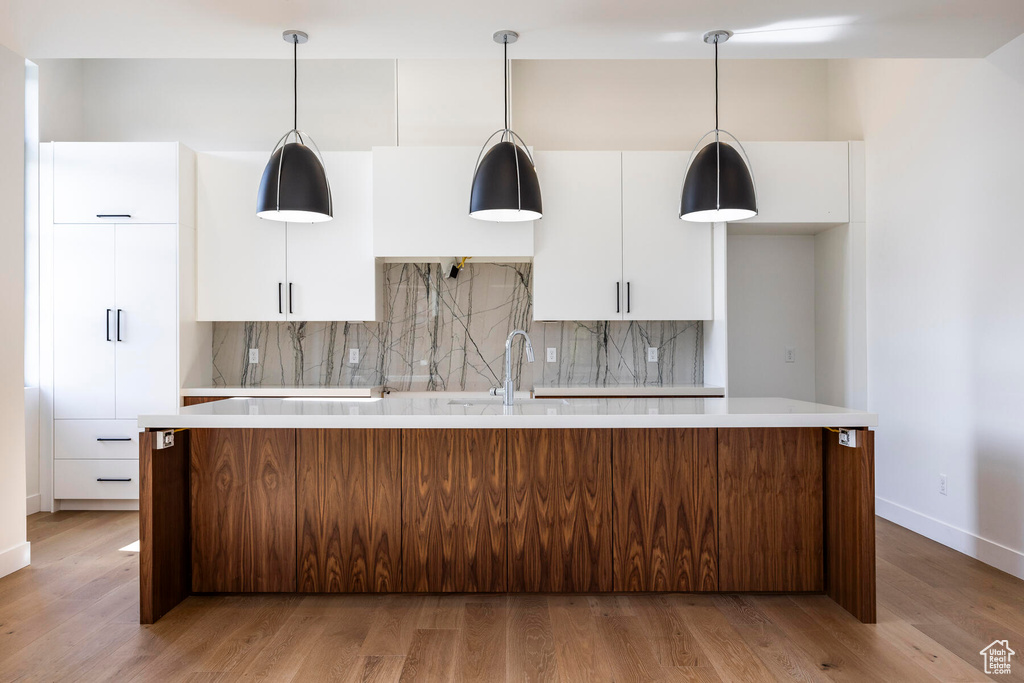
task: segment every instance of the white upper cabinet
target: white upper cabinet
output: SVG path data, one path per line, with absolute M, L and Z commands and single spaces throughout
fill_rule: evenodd
M 334 219 L 320 224 L 289 224 L 256 218 L 255 211 L 257 190 L 269 155 L 262 153 L 199 153 L 197 175 L 198 319 L 209 321 L 303 321 L 377 320 L 381 311 L 380 268 L 373 257 L 372 156 L 370 152 L 329 152 L 324 155 L 333 198 Z
M 678 219 L 679 194 L 688 155 L 674 152 L 537 152 L 538 171 L 545 180 L 545 216 L 535 224 L 534 292 L 534 318 L 538 320 L 686 320 L 709 319 L 713 316 L 713 262 L 711 225 L 687 223 Z
M 178 219 L 179 198 L 178 191 L 178 170 L 179 148 L 178 143 L 115 143 L 59 142 L 53 144 L 53 223 L 60 224 L 116 223 L 176 223 Z
M 535 320 L 602 320 L 621 319 L 624 311 L 624 283 L 622 279 L 621 156 L 619 152 L 537 152 L 535 156 L 543 191 L 544 217 L 535 222 L 535 249 L 533 279 L 533 311 Z
M 201 153 L 197 155 L 197 227 L 198 319 L 206 321 L 260 321 L 285 320 L 286 250 L 286 227 L 284 223 L 256 218 L 257 192 L 269 154 L 242 152 L 238 153 Z
M 497 223 L 477 220 L 468 215 L 473 171 L 480 151 L 480 147 L 383 147 L 373 149 L 374 256 L 398 260 L 415 260 L 470 256 L 479 261 L 528 259 L 534 255 L 533 222 Z M 545 211 L 548 199 L 556 191 L 538 168 Z
M 706 320 L 713 318 L 713 272 L 712 225 L 681 221 L 678 216 L 681 188 L 689 153 L 671 152 L 622 152 L 622 248 L 623 280 L 626 288 L 624 318 L 628 320 Z
M 755 183 L 759 214 L 742 222 L 783 224 L 804 223 L 849 223 L 849 142 L 750 142 L 743 145 L 748 154 Z
M 314 224 L 287 224 L 287 319 L 300 321 L 377 320 L 382 317 L 382 270 L 375 262 L 373 252 L 372 152 L 326 152 L 324 156 L 333 198 L 334 216 L 332 221 Z

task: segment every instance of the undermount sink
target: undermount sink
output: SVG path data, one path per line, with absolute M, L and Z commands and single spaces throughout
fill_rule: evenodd
M 490 397 L 486 398 L 451 399 L 447 405 L 458 405 L 467 407 L 477 405 L 502 405 L 503 401 L 502 397 Z M 569 405 L 568 401 L 563 399 L 551 398 L 516 398 L 513 404 L 520 405 L 549 405 L 553 406 L 562 405 Z

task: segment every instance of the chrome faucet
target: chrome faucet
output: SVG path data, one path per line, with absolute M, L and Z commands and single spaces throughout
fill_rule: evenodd
M 523 330 L 517 329 L 510 333 L 507 338 L 505 346 L 505 370 L 503 406 L 512 406 L 514 401 L 514 384 L 512 379 L 511 364 L 511 349 L 513 340 L 518 334 L 524 337 L 527 358 L 530 363 L 534 363 L 534 355 L 531 341 L 527 333 Z

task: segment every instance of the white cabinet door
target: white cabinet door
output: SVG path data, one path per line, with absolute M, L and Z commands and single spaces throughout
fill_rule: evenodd
M 499 223 L 476 220 L 468 216 L 473 170 L 481 148 L 475 147 L 384 147 L 373 149 L 373 186 L 374 254 L 379 257 L 409 260 L 469 256 L 482 260 L 495 259 L 528 259 L 534 255 L 533 222 Z M 540 181 L 545 211 L 553 189 L 541 172 Z
M 178 143 L 73 143 L 57 142 L 53 148 L 53 222 L 60 224 L 105 223 L 176 223 L 178 219 Z
M 317 224 L 287 224 L 287 314 L 289 320 L 306 321 L 371 321 L 379 319 L 382 299 L 380 292 L 381 268 L 375 264 L 373 253 L 372 172 L 372 153 L 368 152 L 325 153 L 325 160 L 333 197 L 334 220 Z
M 53 333 L 54 417 L 79 419 L 98 418 L 113 418 L 115 413 L 115 308 L 114 226 L 100 225 L 55 226 L 53 233 Z
M 797 224 L 802 223 L 844 223 L 849 221 L 849 142 L 751 142 L 743 145 L 749 155 L 757 195 L 759 214 L 743 223 Z
M 177 342 L 178 325 L 177 304 L 177 227 L 173 225 L 118 225 L 115 232 L 116 294 L 114 329 L 116 356 L 116 419 L 135 419 L 140 414 L 174 411 L 178 403 Z
M 533 308 L 535 320 L 609 320 L 622 318 L 624 309 L 624 283 L 622 279 L 621 182 L 621 152 L 536 152 L 536 159 L 544 190 L 544 217 L 535 223 L 535 249 L 533 279 Z
M 704 320 L 713 318 L 713 272 L 712 225 L 692 223 L 678 219 L 680 193 L 689 153 L 667 152 L 622 152 L 622 219 L 623 279 L 626 287 L 625 318 L 633 320 Z
M 198 319 L 202 321 L 282 321 L 286 319 L 286 224 L 256 217 L 257 193 L 268 154 L 247 153 L 203 153 L 197 155 L 197 223 Z

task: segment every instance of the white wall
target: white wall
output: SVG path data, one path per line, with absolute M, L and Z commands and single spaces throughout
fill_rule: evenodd
M 178 140 L 197 150 L 266 150 L 291 124 L 291 62 L 287 60 L 95 60 L 40 60 L 41 139 L 126 140 Z M 513 128 L 537 149 L 690 149 L 713 125 L 713 63 L 709 60 L 627 60 L 623 61 L 513 60 Z M 400 144 L 479 144 L 502 125 L 501 60 L 400 60 L 398 67 Z M 722 65 L 722 126 L 745 140 L 825 140 L 828 124 L 826 60 L 726 60 Z M 395 63 L 391 60 L 303 60 L 299 50 L 300 127 L 312 133 L 322 149 L 343 150 L 395 144 Z
M 24 222 L 23 213 L 24 187 L 24 125 L 25 59 L 0 45 L 0 204 L 6 208 L 0 215 L 0 320 L 4 320 L 4 333 L 0 337 L 0 468 L 0 577 L 28 564 L 29 545 L 26 539 L 26 481 L 24 375 Z
M 526 60 L 513 62 L 513 128 L 537 149 L 691 150 L 699 138 L 714 127 L 714 83 L 713 60 L 542 60 Z M 721 126 L 743 140 L 772 141 L 827 140 L 827 62 L 822 60 L 722 60 L 721 65 Z
M 1024 231 L 1021 216 L 1021 190 L 1024 185 L 1024 89 L 1019 58 L 1008 63 L 1016 68 L 1005 72 L 998 57 L 991 60 L 886 60 L 838 62 L 831 65 L 832 131 L 838 137 L 863 135 L 867 150 L 867 248 L 868 408 L 879 413 L 876 447 L 876 489 L 880 514 L 1024 578 L 1024 300 Z M 939 474 L 948 475 L 948 496 L 938 494 Z
M 811 235 L 728 235 L 728 303 L 729 395 L 733 397 L 752 397 L 777 396 L 810 401 L 815 400 L 815 238 Z M 785 349 L 791 347 L 796 350 L 795 363 L 785 363 Z
M 41 140 L 77 139 L 91 141 L 179 141 L 196 150 L 271 150 L 277 139 L 292 127 L 292 64 L 290 60 L 40 60 Z M 310 133 L 321 149 L 342 151 L 394 144 L 394 62 L 390 60 L 302 60 L 300 49 L 298 128 Z

